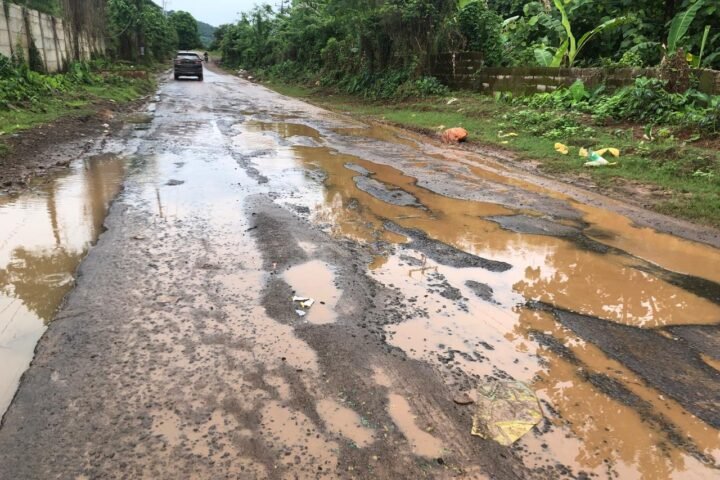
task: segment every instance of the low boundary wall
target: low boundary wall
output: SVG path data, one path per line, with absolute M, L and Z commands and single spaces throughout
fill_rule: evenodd
M 639 77 L 657 77 L 659 73 L 658 69 L 644 68 L 573 68 L 527 67 L 494 68 L 482 66 L 482 54 L 470 52 L 434 55 L 430 59 L 430 74 L 446 85 L 452 88 L 485 92 L 489 94 L 496 92 L 510 92 L 520 95 L 524 95 L 541 92 L 552 91 L 560 87 L 572 85 L 577 79 L 582 80 L 590 89 L 603 84 L 610 89 L 631 85 Z M 699 80 L 698 90 L 711 95 L 720 95 L 720 71 L 701 69 L 696 69 L 692 71 Z

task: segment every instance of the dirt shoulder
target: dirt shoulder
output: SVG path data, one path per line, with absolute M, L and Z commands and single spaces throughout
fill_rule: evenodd
M 10 129 L 13 133 L 3 135 L 0 139 L 2 146 L 0 150 L 0 194 L 11 194 L 26 188 L 33 178 L 41 177 L 60 168 L 67 168 L 72 161 L 95 150 L 102 151 L 105 143 L 129 121 L 134 122 L 133 113 L 137 111 L 152 98 L 153 84 L 149 83 L 138 88 L 126 86 L 118 88 L 108 86 L 102 95 L 107 97 L 118 96 L 118 101 L 111 98 L 95 98 L 76 108 L 67 105 L 73 104 L 71 98 L 66 99 L 62 110 L 53 114 L 54 119 L 50 121 L 42 121 L 42 116 L 34 117 L 32 112 L 28 111 L 31 126 L 17 130 L 17 124 Z

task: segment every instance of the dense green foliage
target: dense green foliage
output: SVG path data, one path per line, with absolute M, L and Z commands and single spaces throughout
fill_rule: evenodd
M 147 63 L 165 60 L 178 49 L 189 49 L 198 48 L 202 46 L 199 34 L 198 22 L 189 13 L 181 11 L 168 13 L 163 12 L 160 6 L 150 0 L 107 0 L 107 24 L 110 52 L 113 57 L 128 60 L 136 61 L 141 60 Z M 144 55 L 141 59 L 141 47 L 144 47 Z
M 46 13 L 51 14 L 59 14 L 61 5 L 59 0 L 9 0 L 13 3 L 20 5 Z
M 136 61 L 140 59 L 141 47 L 144 46 L 144 56 L 147 61 L 161 60 L 167 57 L 175 50 L 177 43 L 177 34 L 168 17 L 163 13 L 161 8 L 150 0 L 108 0 L 107 11 L 108 36 L 109 40 L 108 47 L 113 57 Z
M 112 68 L 101 61 L 89 62 L 77 62 L 70 65 L 66 73 L 47 75 L 31 70 L 25 62 L 15 62 L 4 56 L 0 55 L 0 110 L 17 110 L 21 108 L 29 110 L 43 109 L 46 102 L 51 98 L 64 97 L 71 97 L 84 88 L 96 87 L 101 88 L 109 88 L 113 86 L 132 84 L 137 81 L 122 77 L 112 73 Z
M 290 7 L 279 13 L 267 4 L 243 15 L 237 24 L 223 26 L 216 31 L 213 46 L 221 49 L 226 64 L 255 70 L 258 74 L 327 85 L 372 97 L 392 96 L 407 89 L 407 85 L 427 75 L 429 55 L 439 52 L 477 51 L 483 54 L 485 66 L 535 65 L 620 66 L 654 66 L 659 64 L 676 25 L 687 27 L 677 39 L 677 47 L 691 53 L 698 65 L 720 67 L 720 2 L 700 0 L 547 0 L 539 1 L 493 0 L 295 0 Z M 680 22 L 672 19 L 687 11 L 694 11 Z
M 202 43 L 199 34 L 198 23 L 190 13 L 182 11 L 177 11 L 170 14 L 170 20 L 175 29 L 177 36 L 177 47 L 181 50 L 189 50 L 202 47 Z
M 599 123 L 610 121 L 628 121 L 647 125 L 676 126 L 712 135 L 720 132 L 720 97 L 712 97 L 691 88 L 683 93 L 674 93 L 666 91 L 666 82 L 656 79 L 638 78 L 633 85 L 609 94 L 602 87 L 593 92 L 588 92 L 582 82 L 578 81 L 568 89 L 560 89 L 550 93 L 542 93 L 527 97 L 516 99 L 512 103 L 533 107 L 534 110 L 547 112 L 551 115 L 541 121 L 546 122 L 542 128 L 553 130 L 552 124 L 560 118 L 556 113 L 569 111 L 590 115 Z

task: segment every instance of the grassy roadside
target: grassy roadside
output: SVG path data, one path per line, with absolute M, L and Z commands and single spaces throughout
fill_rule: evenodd
M 329 109 L 389 122 L 430 133 L 440 131 L 441 127 L 461 126 L 468 130 L 471 142 L 502 148 L 519 164 L 537 165 L 542 172 L 570 182 L 595 185 L 600 191 L 632 200 L 656 211 L 720 228 L 720 141 L 695 138 L 682 132 L 661 128 L 650 129 L 641 125 L 625 124 L 598 125 L 588 116 L 543 111 L 468 92 L 451 92 L 448 96 L 387 103 L 368 102 L 358 98 L 274 81 L 265 83 L 268 87 L 286 95 L 300 98 Z M 621 151 L 620 159 L 607 155 L 609 161 L 619 163 L 613 167 L 591 168 L 582 166 L 588 160 L 579 156 L 580 147 L 596 149 L 615 147 Z M 570 154 L 564 155 L 554 150 L 557 141 L 570 147 Z
M 35 85 L 12 85 L 15 89 L 26 88 L 28 98 L 15 102 L 4 102 L 4 108 L 0 108 L 0 155 L 12 152 L 9 140 L 12 136 L 41 125 L 48 124 L 65 118 L 82 117 L 92 114 L 103 108 L 114 105 L 120 105 L 134 101 L 155 90 L 155 81 L 151 72 L 146 75 L 138 75 L 135 70 L 134 75 L 123 76 L 125 72 L 120 68 L 113 69 L 90 74 L 84 81 L 71 82 L 67 81 L 56 81 L 57 86 L 34 90 Z M 55 85 L 52 79 L 62 78 L 62 74 L 55 76 L 41 76 L 36 82 L 47 82 L 51 85 Z M 0 87 L 5 87 L 2 82 L 10 83 L 3 78 L 0 82 Z

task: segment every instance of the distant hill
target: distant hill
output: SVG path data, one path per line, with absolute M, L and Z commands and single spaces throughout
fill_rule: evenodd
M 206 48 L 210 46 L 214 38 L 213 34 L 217 28 L 213 26 L 198 20 L 197 22 L 199 31 L 200 38 L 203 44 Z

